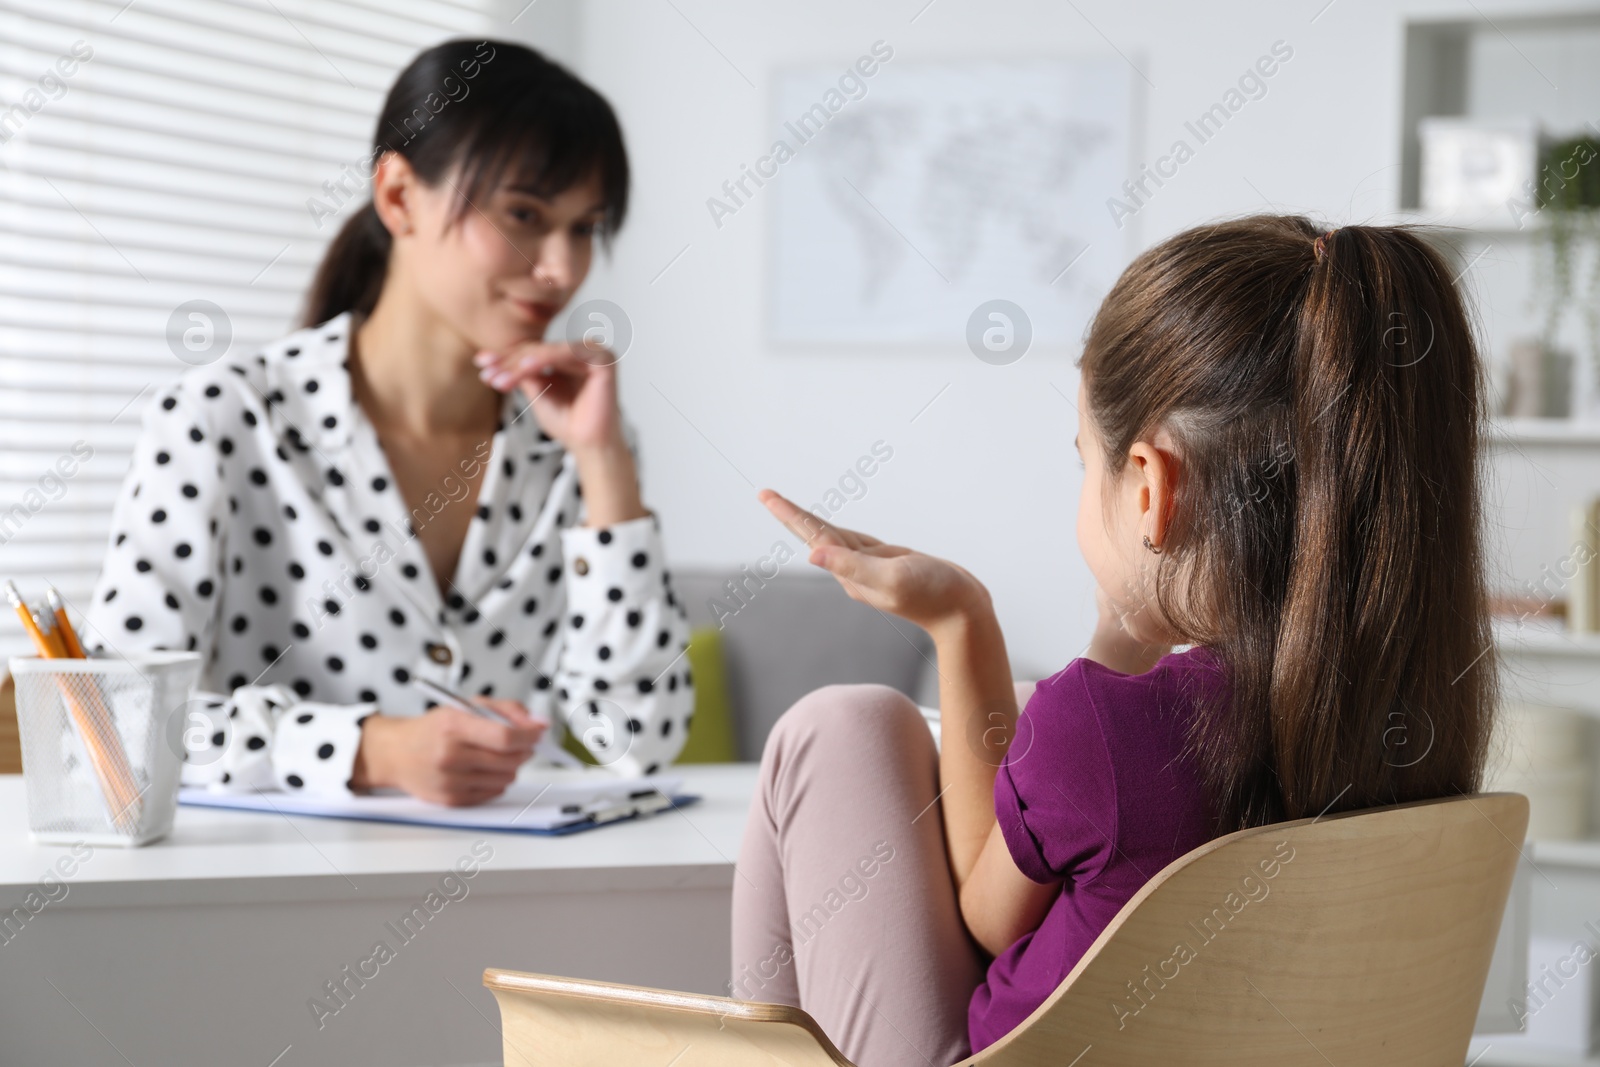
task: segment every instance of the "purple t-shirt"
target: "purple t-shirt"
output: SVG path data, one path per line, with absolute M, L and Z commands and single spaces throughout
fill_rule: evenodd
M 1225 695 L 1225 680 L 1214 654 L 1199 648 L 1166 656 L 1146 674 L 1128 676 L 1082 658 L 1039 684 L 1020 716 L 1014 740 L 996 776 L 994 798 L 998 823 L 1018 868 L 1035 882 L 1065 881 L 1039 928 L 1025 935 L 995 959 L 969 1002 L 969 1035 L 974 1053 L 1005 1035 L 1043 1003 L 1127 901 L 1168 863 L 1212 838 L 1212 822 L 1193 760 L 1187 753 L 1187 730 L 1200 699 Z

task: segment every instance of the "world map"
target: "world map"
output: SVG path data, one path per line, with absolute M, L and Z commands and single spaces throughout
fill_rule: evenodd
M 790 135 L 796 154 L 776 180 L 771 333 L 777 343 L 959 343 L 972 308 L 998 296 L 1018 303 L 1032 319 L 1036 343 L 1066 347 L 1079 339 L 1088 316 L 1122 266 L 1125 239 L 1106 223 L 1103 201 L 1125 178 L 1130 98 L 1127 67 L 1097 58 L 1039 63 L 885 67 L 864 99 L 842 110 L 805 143 Z M 777 80 L 777 115 L 803 113 L 820 72 L 791 72 Z

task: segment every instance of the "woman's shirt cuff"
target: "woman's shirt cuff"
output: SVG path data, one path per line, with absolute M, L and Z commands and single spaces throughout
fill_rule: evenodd
M 361 721 L 378 710 L 375 703 L 344 705 L 299 700 L 286 686 L 241 686 L 229 696 L 197 694 L 187 713 L 183 783 L 217 792 L 242 793 L 273 790 L 320 795 L 351 795 L 349 784 L 361 739 Z

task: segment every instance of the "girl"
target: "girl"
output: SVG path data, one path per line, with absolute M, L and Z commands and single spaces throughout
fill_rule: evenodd
M 586 278 L 595 239 L 614 235 L 626 212 L 629 165 L 610 105 L 568 72 L 525 47 L 494 41 L 450 41 L 422 53 L 397 77 L 376 124 L 372 200 L 351 216 L 329 248 L 310 292 L 304 328 L 246 357 L 194 369 L 155 397 L 114 513 L 112 540 L 88 617 L 98 645 L 122 653 L 145 647 L 199 650 L 203 692 L 168 733 L 185 739 L 185 782 L 227 790 L 283 789 L 327 793 L 391 786 L 442 804 L 476 804 L 502 793 L 556 714 L 569 721 L 598 761 L 633 774 L 669 763 L 684 742 L 693 696 L 681 656 L 688 628 L 665 573 L 657 520 L 642 506 L 631 445 L 617 406 L 615 357 L 597 348 L 543 342 L 547 326 Z M 436 704 L 410 682 L 421 677 L 475 697 L 498 712 L 499 722 Z
M 926 627 L 937 645 L 942 705 L 938 747 L 911 701 L 884 686 L 836 686 L 811 693 L 784 715 L 770 738 L 734 884 L 733 995 L 802 1006 L 856 1064 L 949 1064 L 998 1040 L 1043 1003 L 1122 906 L 1163 866 L 1213 837 L 1242 827 L 1475 790 L 1485 753 L 1495 688 L 1482 570 L 1476 453 L 1483 416 L 1481 373 L 1463 306 L 1445 261 L 1416 235 L 1400 229 L 1349 226 L 1322 234 L 1304 218 L 1258 217 L 1191 229 L 1140 255 L 1115 285 L 1095 317 L 1082 359 L 1077 446 L 1084 468 L 1077 541 L 1098 587 L 1099 621 L 1086 655 L 1039 684 L 1019 717 L 1001 633 L 984 586 L 959 566 L 824 523 L 768 490 L 763 503 L 813 547 L 809 560 L 833 573 L 853 597 Z

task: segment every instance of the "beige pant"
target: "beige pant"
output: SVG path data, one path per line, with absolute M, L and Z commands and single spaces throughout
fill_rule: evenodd
M 860 1067 L 943 1067 L 968 1056 L 967 1005 L 989 959 L 969 936 L 960 915 L 943 839 L 936 747 L 927 723 L 912 700 L 884 685 L 839 685 L 816 690 L 792 706 L 775 726 L 767 742 L 733 884 L 732 997 L 798 1006 L 810 1013 L 844 1054 Z

